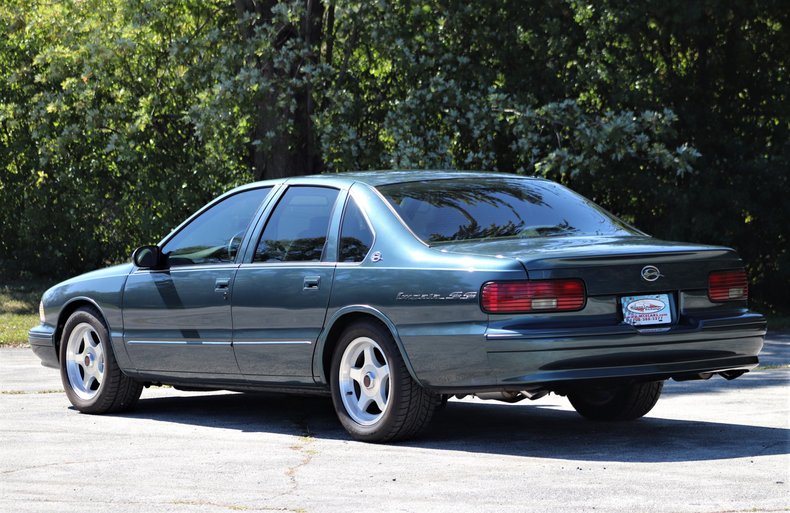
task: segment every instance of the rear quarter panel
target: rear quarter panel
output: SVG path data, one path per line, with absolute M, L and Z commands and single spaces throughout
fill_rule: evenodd
M 374 242 L 365 260 L 358 264 L 340 263 L 337 267 L 327 315 L 329 327 L 342 316 L 354 312 L 375 312 L 378 317 L 388 320 L 413 376 L 425 387 L 439 387 L 462 383 L 468 385 L 489 384 L 491 379 L 485 342 L 488 317 L 479 307 L 480 286 L 491 279 L 526 279 L 526 273 L 522 265 L 514 259 L 451 254 L 425 246 L 400 222 L 383 198 L 366 186 L 355 187 L 351 191 L 352 195 L 367 213 L 375 232 Z M 320 374 L 319 381 L 325 382 L 326 377 Z

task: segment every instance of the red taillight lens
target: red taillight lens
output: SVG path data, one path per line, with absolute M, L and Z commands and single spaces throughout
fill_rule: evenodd
M 571 311 L 583 308 L 586 299 L 584 283 L 576 278 L 567 280 L 546 280 L 502 282 L 489 282 L 482 287 L 481 298 L 481 308 L 488 313 L 514 313 Z
M 748 282 L 745 270 L 741 269 L 738 270 L 716 271 L 709 274 L 708 293 L 709 299 L 714 302 L 719 302 L 748 299 Z

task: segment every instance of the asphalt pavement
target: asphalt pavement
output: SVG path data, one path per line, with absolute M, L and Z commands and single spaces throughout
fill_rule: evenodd
M 452 400 L 421 439 L 393 445 L 372 445 L 352 441 L 337 423 L 329 399 L 267 394 L 187 393 L 168 388 L 146 388 L 137 409 L 124 415 L 82 415 L 69 406 L 56 370 L 41 367 L 28 349 L 0 349 L 0 511 L 5 512 L 311 512 L 629 512 L 790 512 L 790 335 L 771 335 L 762 354 L 763 367 L 731 382 L 718 377 L 702 382 L 668 383 L 657 406 L 643 420 L 627 423 L 593 423 L 579 417 L 564 398 L 553 395 L 512 405 L 475 399 Z

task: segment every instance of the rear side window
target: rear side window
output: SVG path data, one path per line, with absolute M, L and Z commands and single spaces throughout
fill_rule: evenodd
M 270 191 L 271 186 L 243 191 L 226 198 L 198 216 L 166 243 L 162 250 L 168 257 L 169 266 L 213 264 L 226 264 L 234 261 L 244 235 L 261 203 Z
M 344 212 L 340 243 L 340 262 L 362 262 L 369 251 L 373 241 L 373 233 L 359 207 L 353 198 L 349 198 Z
M 329 224 L 339 190 L 330 188 L 305 186 L 293 186 L 287 190 L 276 206 L 261 236 L 254 255 L 254 262 L 320 261 L 327 239 Z
M 377 187 L 413 232 L 425 242 L 432 244 L 455 241 L 545 237 L 564 235 L 625 235 L 638 233 L 587 199 L 556 183 L 542 180 L 497 177 L 485 179 L 430 180 L 387 185 Z

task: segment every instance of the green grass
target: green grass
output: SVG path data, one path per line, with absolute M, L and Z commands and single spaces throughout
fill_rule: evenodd
M 39 323 L 38 314 L 5 314 L 0 314 L 0 347 L 19 347 L 28 345 L 27 336 L 28 330 Z
M 12 277 L 6 276 L 0 276 L 0 347 L 27 346 L 27 334 L 28 330 L 39 323 L 38 306 L 42 293 L 52 284 L 52 282 L 21 275 Z

